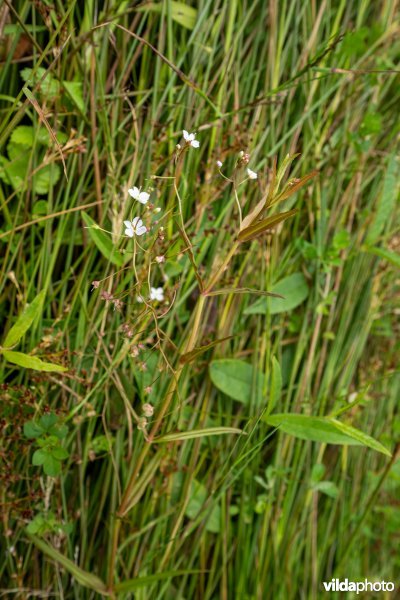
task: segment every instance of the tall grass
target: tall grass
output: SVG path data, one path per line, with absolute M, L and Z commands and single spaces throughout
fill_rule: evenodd
M 68 368 L 64 373 L 33 371 L 1 359 L 2 398 L 1 494 L 3 542 L 0 570 L 1 594 L 20 597 L 94 598 L 100 594 L 123 598 L 275 599 L 323 597 L 322 583 L 333 577 L 395 581 L 400 566 L 397 548 L 399 518 L 398 418 L 398 251 L 399 22 L 396 1 L 316 2 L 261 0 L 138 3 L 132 2 L 17 2 L 0 4 L 1 48 L 0 85 L 0 199 L 2 207 L 1 317 L 6 335 L 27 303 L 45 289 L 42 311 L 16 349 Z M 263 417 L 275 390 L 273 411 L 319 416 L 333 415 L 379 440 L 392 451 L 392 459 L 363 446 L 334 445 L 300 440 L 270 427 Z M 318 175 L 271 213 L 296 208 L 298 213 L 257 239 L 235 246 L 239 225 L 238 202 L 245 217 L 268 191 L 274 168 L 294 153 L 300 153 L 283 176 L 282 184 L 318 169 Z M 47 476 L 31 459 L 37 444 L 23 432 L 23 425 L 51 412 L 69 427 L 62 444 L 68 454 L 57 477 Z M 241 402 L 218 390 L 209 376 L 212 361 L 242 359 L 266 375 L 259 405 L 254 375 L 251 396 Z M 293 273 L 301 273 L 307 284 L 306 298 L 290 311 L 252 313 L 251 306 L 278 283 Z M 150 230 L 146 236 L 125 241 L 123 220 L 141 214 Z M 236 186 L 220 174 L 238 173 L 237 185 L 247 172 L 239 152 L 247 152 L 258 179 Z M 127 194 L 133 184 L 152 191 L 150 202 L 162 212 L 141 206 Z M 196 131 L 201 148 L 184 148 L 183 130 Z M 149 285 L 164 288 L 165 302 L 149 303 Z M 194 437 L 194 431 L 216 428 L 220 435 Z M 274 365 L 279 364 L 283 385 L 274 386 Z M 187 353 L 218 340 L 217 344 L 192 356 Z M 151 404 L 155 414 L 144 417 L 143 404 Z

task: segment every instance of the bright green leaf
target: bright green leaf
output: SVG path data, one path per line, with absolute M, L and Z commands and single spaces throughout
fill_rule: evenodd
M 252 365 L 242 360 L 236 359 L 219 359 L 211 362 L 209 369 L 210 376 L 213 383 L 218 389 L 230 397 L 245 404 L 250 404 L 254 393 L 255 399 L 258 404 L 262 403 L 262 394 L 265 377 L 261 372 L 254 369 Z
M 4 347 L 9 348 L 17 344 L 32 324 L 35 318 L 39 316 L 42 312 L 42 304 L 47 290 L 42 290 L 34 299 L 31 303 L 26 306 L 26 307 L 17 319 L 16 323 L 10 329 L 4 341 Z
M 45 362 L 34 356 L 19 352 L 4 350 L 3 355 L 7 361 L 22 367 L 40 371 L 53 372 L 64 372 L 68 370 L 64 367 L 53 363 Z
M 284 413 L 267 416 L 265 420 L 269 425 L 280 428 L 284 432 L 304 440 L 312 441 L 330 444 L 349 445 L 364 445 L 384 454 L 391 456 L 390 452 L 381 444 L 373 438 L 354 428 L 330 417 L 317 417 L 298 414 Z

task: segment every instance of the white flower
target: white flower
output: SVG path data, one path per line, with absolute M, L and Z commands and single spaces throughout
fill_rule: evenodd
M 164 292 L 162 287 L 158 287 L 158 288 L 151 287 L 150 292 L 150 298 L 151 300 L 155 300 L 161 302 L 164 300 Z
M 195 140 L 196 133 L 190 133 L 190 134 L 185 130 L 183 130 L 183 136 L 186 142 L 189 143 L 192 147 L 197 148 L 201 145 L 200 144 L 199 141 Z
M 150 194 L 146 192 L 141 192 L 140 189 L 135 186 L 133 188 L 129 189 L 128 190 L 129 195 L 140 202 L 140 203 L 145 204 L 147 203 L 150 196 Z
M 257 173 L 248 168 L 247 167 L 247 172 L 250 179 L 257 179 L 258 177 Z
M 132 221 L 124 221 L 124 224 L 126 228 L 125 231 L 125 235 L 132 238 L 135 235 L 140 236 L 147 232 L 147 228 L 143 225 L 143 221 L 139 217 L 135 217 Z
M 219 161 L 216 161 L 217 166 L 218 166 L 220 169 L 223 165 L 222 161 L 218 160 Z

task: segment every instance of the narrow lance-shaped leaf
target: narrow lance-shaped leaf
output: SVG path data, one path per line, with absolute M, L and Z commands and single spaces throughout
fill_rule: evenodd
M 33 535 L 28 534 L 33 543 L 46 555 L 61 565 L 73 576 L 75 580 L 83 586 L 94 590 L 100 594 L 108 596 L 109 594 L 106 584 L 98 577 L 80 568 L 73 562 L 43 540 Z
M 195 348 L 191 351 L 181 355 L 179 359 L 182 364 L 186 364 L 191 362 L 200 355 L 212 348 L 223 342 L 233 338 L 233 336 L 228 336 L 223 338 L 215 340 L 207 345 L 201 346 Z
M 245 434 L 243 430 L 235 428 L 229 427 L 215 427 L 211 428 L 208 428 L 183 432 L 178 432 L 164 435 L 154 440 L 155 443 L 178 441 L 182 441 L 184 440 L 210 436 L 226 434 Z
M 42 290 L 20 315 L 15 323 L 9 331 L 4 341 L 3 345 L 5 348 L 9 348 L 17 344 L 32 324 L 35 318 L 41 314 L 43 301 L 47 290 Z
M 297 208 L 291 210 L 268 217 L 246 228 L 239 233 L 238 237 L 238 241 L 245 242 L 253 239 L 269 231 L 278 224 L 283 221 L 289 218 L 298 212 Z
M 284 190 L 275 198 L 271 201 L 270 205 L 273 205 L 286 199 L 291 196 L 304 186 L 307 182 L 313 178 L 318 174 L 318 170 L 314 170 L 297 181 L 295 182 L 290 182 L 286 185 Z
M 56 364 L 43 361 L 37 357 L 33 356 L 20 352 L 4 350 L 3 355 L 7 361 L 22 367 L 31 369 L 39 371 L 54 372 L 64 372 L 68 370 L 64 367 Z
M 337 420 L 331 417 L 317 417 L 305 415 L 286 413 L 269 415 L 265 420 L 267 424 L 279 428 L 286 433 L 292 435 L 301 439 L 329 444 L 350 445 L 363 445 L 391 457 L 391 452 L 379 442 L 370 436 L 359 430 Z

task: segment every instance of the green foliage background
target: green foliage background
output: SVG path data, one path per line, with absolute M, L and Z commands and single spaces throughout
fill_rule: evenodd
M 396 1 L 221 0 L 136 2 L 17 1 L 0 3 L 0 84 L 1 322 L 2 437 L 0 441 L 2 538 L 0 569 L 1 593 L 29 596 L 206 599 L 321 598 L 323 582 L 333 577 L 395 581 L 400 567 L 398 552 L 400 470 L 397 455 L 399 438 L 398 305 L 399 80 L 400 28 Z M 239 186 L 238 194 L 244 217 L 255 207 L 272 182 L 274 158 L 280 166 L 288 154 L 300 153 L 282 179 L 301 178 L 317 168 L 319 175 L 270 213 L 297 208 L 297 213 L 260 238 L 239 245 L 218 285 L 225 293 L 206 297 L 199 295 L 198 278 L 209 281 L 233 246 L 240 226 L 232 185 L 219 174 L 216 161 L 223 161 L 222 172 L 229 177 L 242 150 L 259 179 Z M 143 210 L 126 192 L 132 184 L 152 190 L 151 202 L 162 211 L 147 219 L 153 228 L 132 260 L 133 246 L 123 238 L 123 220 Z M 316 420 L 283 422 L 268 413 L 334 418 L 359 432 L 355 447 L 330 424 Z M 147 277 L 152 285 L 164 287 L 166 302 L 151 308 L 137 302 L 138 293 L 148 296 Z M 184 129 L 197 132 L 200 149 L 190 148 L 176 167 L 174 159 Z M 155 407 L 143 428 L 143 403 Z M 145 441 L 154 423 L 158 423 L 157 440 Z M 171 180 L 176 174 L 182 211 Z M 192 246 L 192 259 L 182 231 L 182 222 Z M 124 303 L 116 311 L 107 293 Z M 284 297 L 256 296 L 253 292 L 272 292 Z

